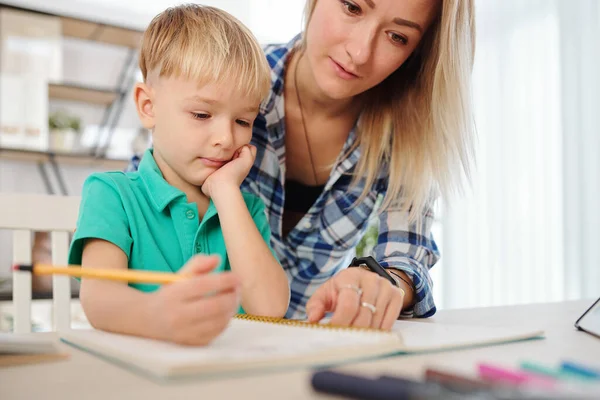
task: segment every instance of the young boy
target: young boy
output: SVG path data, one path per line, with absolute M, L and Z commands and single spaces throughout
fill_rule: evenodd
M 194 345 L 207 344 L 224 330 L 240 305 L 249 314 L 282 317 L 287 310 L 290 293 L 286 275 L 274 256 L 269 244 L 270 232 L 263 204 L 258 198 L 240 191 L 240 185 L 253 164 L 255 149 L 249 145 L 253 121 L 257 115 L 260 103 L 270 89 L 270 71 L 264 54 L 251 33 L 238 20 L 218 9 L 196 5 L 185 5 L 168 9 L 153 19 L 144 35 L 140 56 L 140 67 L 145 81 L 134 88 L 135 103 L 143 126 L 153 131 L 153 149 L 145 152 L 137 172 L 114 172 L 94 174 L 84 184 L 79 220 L 69 255 L 69 262 L 89 268 L 133 269 L 194 274 L 188 279 L 159 288 L 155 285 L 124 284 L 107 281 L 83 279 L 80 296 L 82 304 L 91 325 L 104 330 Z M 193 256 L 201 254 L 217 254 L 221 257 Z M 209 274 L 213 269 L 222 273 Z

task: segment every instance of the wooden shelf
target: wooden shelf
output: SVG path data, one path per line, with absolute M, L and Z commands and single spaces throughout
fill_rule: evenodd
M 90 40 L 119 46 L 123 46 L 131 48 L 137 48 L 141 45 L 141 41 L 143 33 L 139 31 L 97 23 L 84 20 L 67 17 L 61 17 L 62 25 L 62 31 L 64 36 L 72 37 L 85 40 Z
M 50 83 L 48 89 L 49 98 L 81 102 L 103 105 L 109 105 L 117 98 L 118 92 L 110 90 L 87 87 L 70 84 L 66 84 Z
M 113 159 L 93 156 L 92 154 L 72 152 L 74 153 L 67 153 L 48 151 L 41 151 L 13 148 L 0 148 L 0 159 L 30 162 L 49 162 L 52 157 L 58 164 L 77 165 L 81 165 L 108 168 L 118 170 L 123 170 L 128 164 L 130 160 L 120 159 Z
M 132 28 L 115 25 L 110 23 L 96 22 L 85 17 L 79 18 L 75 16 L 69 16 L 68 12 L 63 13 L 59 12 L 52 12 L 44 11 L 49 8 L 42 3 L 40 8 L 7 4 L 0 4 L 0 8 L 12 9 L 41 15 L 45 15 L 59 17 L 61 21 L 63 36 L 71 37 L 79 39 L 99 42 L 119 46 L 134 48 L 140 48 L 143 34 L 143 30 L 139 30 Z M 49 3 L 51 1 L 45 0 Z

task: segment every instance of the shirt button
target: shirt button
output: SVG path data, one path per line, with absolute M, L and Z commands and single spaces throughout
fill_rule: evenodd
M 197 244 L 196 247 L 196 251 L 197 253 L 201 253 L 202 252 L 202 248 L 200 244 Z
M 186 210 L 186 217 L 189 219 L 193 219 L 195 218 L 195 214 L 192 210 L 188 210 L 187 212 Z

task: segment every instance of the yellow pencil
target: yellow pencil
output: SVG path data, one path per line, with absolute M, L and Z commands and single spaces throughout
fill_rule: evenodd
M 17 265 L 13 266 L 13 270 L 30 272 L 36 275 L 66 275 L 74 277 L 111 280 L 135 283 L 166 284 L 189 278 L 189 275 L 172 273 L 167 273 L 144 271 L 121 270 L 86 268 L 82 268 L 79 266 L 57 266 L 45 264 L 36 264 L 32 265 Z

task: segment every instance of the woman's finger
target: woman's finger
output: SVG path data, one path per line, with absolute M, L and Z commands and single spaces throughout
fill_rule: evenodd
M 388 308 L 391 301 L 392 301 L 394 288 L 389 282 L 384 280 L 383 282 L 380 282 L 379 293 L 377 298 L 377 302 L 375 303 L 376 311 L 371 321 L 371 328 L 378 329 L 382 328 L 382 324 Z
M 371 272 L 366 271 L 362 271 L 361 282 L 361 287 L 363 291 L 362 297 L 360 301 L 360 306 L 356 317 L 352 323 L 352 326 L 359 327 L 370 327 L 373 317 L 377 311 L 376 305 L 379 293 L 380 283 L 383 279 Z
M 392 294 L 391 299 L 388 304 L 382 323 L 381 328 L 385 330 L 389 330 L 393 327 L 394 323 L 398 318 L 402 310 L 402 306 L 404 301 L 404 291 L 396 287 L 392 287 Z
M 330 280 L 318 288 L 308 301 L 306 306 L 306 310 L 308 321 L 312 323 L 317 322 L 324 318 L 327 312 L 333 311 L 335 308 L 337 293 L 335 289 L 331 289 L 334 281 Z
M 337 326 L 350 326 L 355 318 L 358 314 L 362 294 L 362 290 L 359 285 L 360 280 L 357 276 L 354 280 L 344 279 L 337 279 L 336 283 L 337 299 L 335 306 L 335 310 L 330 323 Z M 349 274 L 346 274 L 347 279 Z

